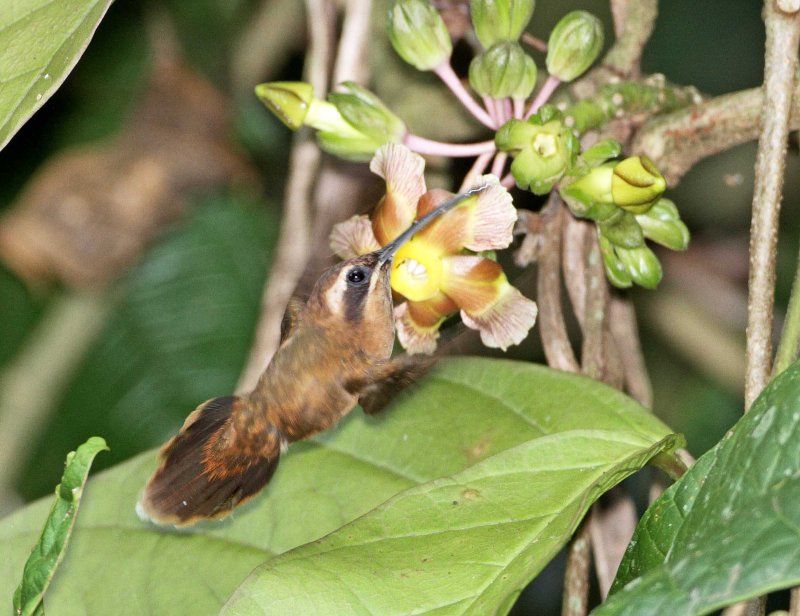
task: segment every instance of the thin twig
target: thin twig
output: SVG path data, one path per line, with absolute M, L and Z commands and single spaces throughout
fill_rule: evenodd
M 444 62 L 433 71 L 451 91 L 471 114 L 480 122 L 486 126 L 493 129 L 496 128 L 496 124 L 486 111 L 479 105 L 466 89 L 454 71 L 449 62 Z
M 606 355 L 605 342 L 607 309 L 609 300 L 608 288 L 596 234 L 586 233 L 584 239 L 586 268 L 585 275 L 585 296 L 582 352 L 581 356 L 582 372 L 591 378 L 597 380 L 602 380 L 605 372 L 605 359 Z
M 403 141 L 406 146 L 416 153 L 452 157 L 470 157 L 489 152 L 495 152 L 496 148 L 494 140 L 472 143 L 456 143 L 442 142 L 429 139 L 411 133 L 407 133 L 404 138 Z
M 459 188 L 459 192 L 465 191 L 473 182 L 476 178 L 484 173 L 494 154 L 493 152 L 487 152 L 478 156 L 473 164 L 465 176 Z
M 749 408 L 768 381 L 772 362 L 772 339 L 775 269 L 778 223 L 793 89 L 798 60 L 798 45 L 800 41 L 800 14 L 788 15 L 777 10 L 772 0 L 765 0 L 765 19 L 767 34 L 765 66 L 764 101 L 757 158 L 751 227 L 747 346 L 747 366 L 745 384 L 745 410 Z
M 632 303 L 629 298 L 616 294 L 611 299 L 609 310 L 609 327 L 617 349 L 619 358 L 622 365 L 627 390 L 631 396 L 646 408 L 652 408 L 653 400 L 652 388 L 643 357 L 638 331 L 635 311 Z
M 564 210 L 559 196 L 554 191 L 550 197 L 546 208 L 542 211 L 543 229 L 543 240 L 542 253 L 539 263 L 539 271 L 537 283 L 537 297 L 539 305 L 539 331 L 548 365 L 565 371 L 578 372 L 579 367 L 567 333 L 561 302 L 561 262 L 560 253 L 561 231 L 564 220 Z
M 591 559 L 590 548 L 590 531 L 591 515 L 584 520 L 574 536 L 568 550 L 567 557 L 567 567 L 564 582 L 564 588 L 562 602 L 562 616 L 585 616 L 588 611 L 589 575 Z
M 289 164 L 289 174 L 284 205 L 284 216 L 275 261 L 271 269 L 262 298 L 261 312 L 250 354 L 237 386 L 237 391 L 248 391 L 254 386 L 278 345 L 283 312 L 294 291 L 310 253 L 309 239 L 311 210 L 311 196 L 321 158 L 319 150 L 308 130 L 301 130 L 296 134 Z M 311 40 L 306 66 L 307 79 L 318 93 L 327 91 L 332 42 L 333 13 L 330 0 L 306 0 L 307 19 Z
M 624 487 L 617 486 L 592 508 L 590 529 L 594 566 L 596 570 L 601 599 L 606 598 L 628 545 L 634 532 L 638 520 L 635 503 Z
M 366 60 L 368 55 L 372 7 L 372 0 L 347 0 L 345 6 L 345 17 L 337 49 L 332 81 L 334 85 L 346 80 L 354 81 L 362 84 L 366 82 L 369 74 L 369 65 Z

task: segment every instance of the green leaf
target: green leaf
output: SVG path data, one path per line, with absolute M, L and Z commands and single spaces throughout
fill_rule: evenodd
M 95 30 L 112 0 L 19 0 L 0 4 L 0 150 L 30 116 L 44 104 L 63 82 L 86 48 Z
M 272 238 L 276 235 L 277 220 L 254 211 L 250 204 L 228 197 L 207 198 L 192 210 L 191 216 L 155 245 L 122 285 L 123 294 L 98 339 L 66 389 L 56 415 L 38 441 L 31 443 L 22 493 L 39 496 L 58 479 L 49 473 L 61 462 L 52 450 L 64 451 L 88 433 L 101 433 L 114 445 L 114 452 L 98 460 L 98 468 L 110 466 L 163 442 L 179 428 L 188 413 L 198 402 L 232 390 L 247 354 L 258 313 Z
M 602 488 L 645 463 L 655 452 L 675 446 L 675 439 L 659 420 L 621 393 L 588 379 L 525 363 L 482 359 L 445 360 L 420 386 L 398 400 L 387 412 L 374 417 L 355 411 L 332 430 L 311 441 L 292 444 L 267 490 L 224 522 L 199 525 L 188 532 L 165 531 L 140 523 L 134 512 L 135 501 L 156 463 L 152 454 L 143 455 L 93 478 L 88 487 L 93 492 L 78 522 L 70 553 L 48 596 L 48 604 L 58 614 L 110 613 L 119 614 L 163 613 L 176 614 L 214 614 L 254 567 L 281 553 L 323 537 L 407 489 L 458 473 L 492 457 L 490 470 L 499 471 L 496 455 L 519 446 L 548 453 L 548 460 L 562 470 L 558 477 L 576 476 L 576 484 L 593 483 L 578 504 L 571 504 L 573 519 L 552 524 L 551 530 L 564 541 L 581 512 Z M 14 565 L 34 529 L 31 520 L 41 506 L 39 502 L 0 522 L 0 543 L 8 547 L 9 556 L 0 562 L 0 597 L 7 567 Z M 568 494 L 558 485 L 545 484 L 527 504 L 535 504 L 545 494 Z M 506 525 L 496 528 L 497 540 L 516 530 Z M 522 464 L 517 451 L 507 452 L 509 463 Z M 481 493 L 495 498 L 490 485 L 480 485 Z M 608 477 L 597 477 L 600 467 L 614 469 Z M 605 466 L 617 450 L 618 464 Z M 561 507 L 560 502 L 547 500 L 552 507 Z M 465 512 L 478 512 L 471 504 Z
M 76 518 L 83 490 L 93 459 L 100 451 L 108 450 L 104 439 L 97 437 L 91 437 L 76 450 L 69 453 L 66 459 L 66 466 L 61 483 L 55 488 L 56 499 L 52 506 L 38 541 L 25 564 L 22 579 L 14 594 L 13 603 L 16 614 L 25 615 L 43 612 L 43 597 L 65 552 Z
M 752 408 L 714 448 L 698 460 L 682 479 L 672 486 L 653 504 L 640 521 L 617 576 L 609 600 L 594 613 L 598 616 L 659 613 L 682 614 L 704 614 L 736 602 L 800 583 L 800 553 L 798 539 L 800 532 L 800 449 L 797 445 L 800 434 L 800 364 L 795 364 L 773 381 L 758 398 Z

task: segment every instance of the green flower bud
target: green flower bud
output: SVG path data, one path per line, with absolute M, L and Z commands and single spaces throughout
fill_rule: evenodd
M 614 168 L 617 163 L 612 161 L 595 167 L 583 176 L 568 184 L 558 187 L 560 193 L 576 216 L 601 220 L 590 214 L 590 207 L 599 204 L 609 204 L 613 206 L 610 211 L 606 208 L 602 208 L 602 212 L 609 214 L 618 209 L 614 204 L 611 191 Z
M 469 79 L 472 86 L 478 94 L 498 99 L 508 97 L 526 99 L 531 93 L 536 83 L 537 68 L 533 59 L 525 53 L 519 44 L 515 42 L 502 42 L 493 46 L 487 51 L 472 60 L 469 70 Z
M 644 214 L 660 198 L 666 188 L 666 181 L 650 159 L 644 157 L 634 156 L 619 162 L 614 168 L 611 190 L 613 202 L 620 207 L 634 214 Z
M 632 278 L 627 268 L 617 256 L 615 249 L 611 242 L 601 234 L 598 234 L 599 245 L 606 275 L 611 284 L 618 288 L 628 288 L 632 286 Z
M 369 160 L 380 146 L 388 141 L 383 137 L 366 135 L 350 124 L 342 115 L 334 104 L 326 101 L 315 100 L 310 107 L 305 120 L 305 124 L 317 129 L 317 139 L 321 148 L 330 153 L 345 159 L 357 161 L 364 161 Z
M 633 215 L 616 207 L 616 212 L 604 221 L 598 223 L 598 229 L 600 233 L 616 246 L 626 248 L 635 248 L 644 245 L 644 238 L 642 229 Z
M 389 10 L 387 27 L 390 40 L 397 53 L 408 63 L 422 71 L 432 70 L 449 60 L 452 50 L 452 42 L 444 22 L 436 9 L 426 0 L 397 0 Z
M 255 89 L 256 94 L 263 104 L 287 126 L 292 130 L 296 130 L 305 123 L 305 118 L 314 99 L 313 94 L 313 88 L 310 84 L 302 82 L 273 82 L 258 84 Z
M 591 167 L 596 166 L 619 156 L 621 152 L 621 147 L 620 143 L 612 139 L 607 139 L 596 143 L 581 154 L 581 158 Z
M 645 214 L 637 215 L 636 219 L 641 227 L 645 237 L 673 250 L 687 250 L 690 239 L 690 233 L 685 224 L 680 220 L 677 208 L 672 201 L 662 198 Z
M 376 141 L 389 142 L 400 142 L 406 132 L 406 127 L 402 120 L 386 107 L 380 99 L 371 92 L 350 81 L 339 84 L 343 91 L 332 92 L 328 97 L 329 101 L 334 104 L 341 115 L 351 126 L 368 137 Z
M 511 165 L 511 172 L 518 186 L 523 189 L 527 189 L 536 194 L 546 194 L 574 163 L 579 145 L 571 131 L 564 126 L 560 120 L 552 120 L 542 126 L 529 122 L 535 130 L 531 131 L 532 137 L 527 145 L 519 151 Z
M 537 127 L 529 122 L 521 120 L 513 119 L 504 124 L 495 134 L 495 145 L 499 150 L 515 154 L 524 148 L 530 145 L 537 131 Z
M 615 247 L 615 252 L 618 258 L 626 268 L 633 281 L 643 287 L 650 289 L 656 288 L 662 277 L 662 269 L 659 261 L 655 254 L 646 246 L 636 247 L 638 248 L 626 249 L 628 248 Z
M 471 0 L 470 5 L 471 19 L 478 39 L 486 50 L 498 42 L 517 41 L 529 22 L 535 7 L 535 0 Z
M 546 63 L 548 72 L 562 81 L 568 82 L 573 80 L 585 72 L 596 59 L 603 47 L 603 31 L 601 22 L 597 17 L 585 11 L 574 11 L 569 13 L 561 19 L 552 31 L 549 39 Z

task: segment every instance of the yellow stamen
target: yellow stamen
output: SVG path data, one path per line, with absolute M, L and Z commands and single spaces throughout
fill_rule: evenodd
M 405 297 L 413 301 L 423 301 L 434 297 L 440 289 L 442 274 L 441 251 L 425 242 L 418 240 L 411 240 L 398 250 L 395 256 L 391 276 L 391 285 L 393 289 Z

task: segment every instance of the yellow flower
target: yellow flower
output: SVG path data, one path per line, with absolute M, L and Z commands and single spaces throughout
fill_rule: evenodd
M 478 253 L 506 248 L 510 245 L 516 216 L 511 197 L 494 176 L 484 176 L 475 181 L 474 186 L 490 184 L 488 189 L 472 197 L 434 221 L 408 241 L 395 255 L 390 282 L 394 291 L 406 299 L 394 309 L 399 342 L 411 353 L 432 353 L 436 348 L 440 325 L 458 311 L 467 327 L 478 330 L 485 346 L 504 349 L 522 341 L 536 321 L 537 305 L 511 285 L 497 262 Z M 369 168 L 386 180 L 386 193 L 371 216 L 356 216 L 335 226 L 331 235 L 331 247 L 342 259 L 366 254 L 388 244 L 418 219 L 452 196 L 448 191 L 426 190 L 423 159 L 401 144 L 388 144 L 378 149 Z

